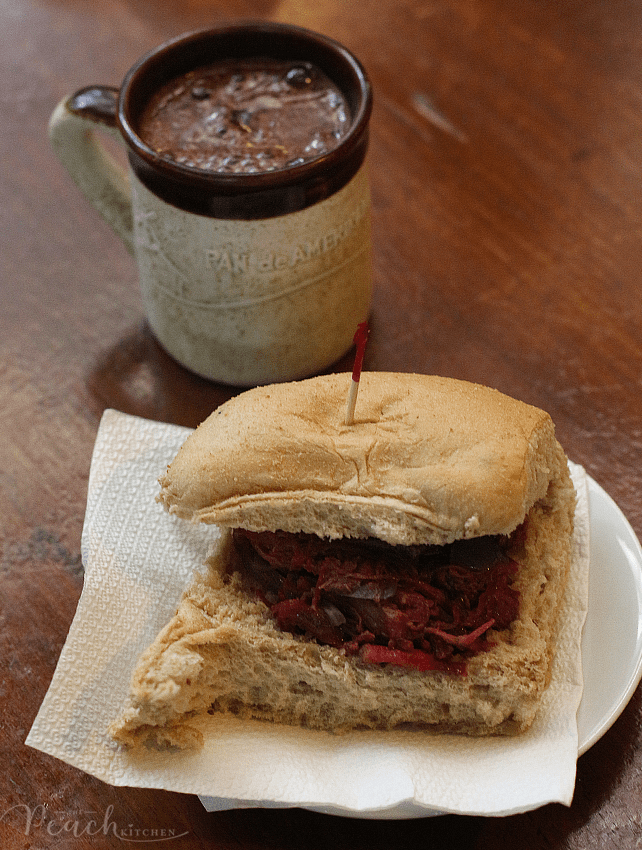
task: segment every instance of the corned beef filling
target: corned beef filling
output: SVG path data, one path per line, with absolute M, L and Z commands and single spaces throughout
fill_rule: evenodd
M 344 650 L 347 655 L 359 655 L 364 662 L 394 664 L 424 670 L 441 670 L 457 674 L 466 674 L 466 659 L 489 648 L 488 629 L 506 629 L 518 614 L 519 592 L 511 586 L 518 566 L 508 555 L 521 528 L 510 537 L 482 537 L 446 545 L 394 546 L 372 538 L 326 540 L 310 534 L 279 532 L 253 532 L 235 528 L 233 538 L 236 554 L 231 569 L 240 573 L 247 588 L 267 604 L 281 629 Z

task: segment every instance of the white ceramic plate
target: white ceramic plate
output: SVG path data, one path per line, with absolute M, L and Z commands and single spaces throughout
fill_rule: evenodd
M 590 569 L 589 604 L 582 642 L 584 690 L 578 714 L 579 754 L 586 752 L 612 725 L 629 701 L 642 677 L 642 548 L 629 523 L 613 500 L 593 479 L 587 476 L 589 495 L 590 536 Z

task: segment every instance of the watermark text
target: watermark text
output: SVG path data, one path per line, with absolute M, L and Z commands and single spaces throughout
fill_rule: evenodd
M 109 805 L 102 817 L 95 812 L 85 812 L 71 817 L 69 813 L 52 811 L 42 804 L 31 807 L 26 804 L 17 804 L 0 814 L 0 821 L 10 824 L 22 831 L 25 836 L 29 836 L 42 829 L 51 837 L 111 836 L 123 842 L 145 843 L 174 840 L 188 835 L 188 831 L 167 827 L 140 827 L 130 823 L 124 826 L 119 825 L 114 816 L 114 805 Z

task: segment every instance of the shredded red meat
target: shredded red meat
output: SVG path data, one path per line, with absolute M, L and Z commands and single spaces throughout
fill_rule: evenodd
M 488 629 L 506 629 L 518 614 L 519 592 L 511 585 L 518 566 L 507 554 L 513 538 L 494 536 L 456 542 L 447 546 L 393 546 L 374 539 L 329 541 L 310 534 L 292 534 L 284 532 L 252 532 L 236 529 L 233 536 L 237 555 L 231 569 L 240 572 L 248 589 L 258 595 L 269 607 L 281 629 L 345 651 L 349 655 L 358 655 L 364 662 L 376 664 L 388 663 L 423 670 L 440 670 L 465 675 L 466 659 L 489 648 Z

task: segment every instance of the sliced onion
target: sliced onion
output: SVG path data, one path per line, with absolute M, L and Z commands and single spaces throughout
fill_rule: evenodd
M 347 595 L 349 598 L 360 599 L 378 600 L 390 598 L 395 595 L 397 588 L 396 582 L 389 582 L 382 585 L 378 585 L 374 583 L 368 583 L 359 585 L 354 591 Z
M 328 619 L 333 626 L 338 626 L 343 624 L 346 622 L 346 618 L 337 606 L 336 606 L 331 603 L 324 603 L 321 607 L 325 614 L 327 615 Z

